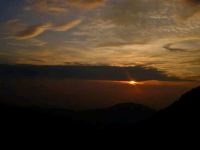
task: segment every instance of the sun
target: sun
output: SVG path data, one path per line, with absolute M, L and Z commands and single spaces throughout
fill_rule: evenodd
M 133 86 L 145 84 L 143 82 L 139 82 L 134 80 L 130 80 L 128 81 L 116 81 L 124 84 L 127 84 Z
M 127 82 L 132 85 L 136 85 L 137 83 L 137 82 L 132 80 L 132 81 Z

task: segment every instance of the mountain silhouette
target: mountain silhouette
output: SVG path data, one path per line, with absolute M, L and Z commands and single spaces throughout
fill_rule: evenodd
M 1 122 L 5 123 L 5 126 L 14 124 L 19 127 L 24 126 L 32 126 L 32 125 L 40 127 L 44 126 L 45 127 L 46 125 L 50 126 L 54 124 L 61 126 L 66 129 L 68 128 L 77 130 L 78 129 L 90 128 L 91 129 L 102 129 L 108 126 L 117 126 L 121 124 L 132 124 L 145 119 L 151 116 L 155 113 L 155 110 L 149 108 L 145 106 L 139 104 L 129 103 L 125 103 L 123 104 L 118 104 L 111 107 L 99 109 L 95 109 L 79 111 L 74 111 L 72 110 L 53 108 L 29 107 L 12 105 L 1 104 L 0 106 Z
M 149 132 L 151 131 L 155 131 L 158 133 L 167 134 L 180 133 L 178 134 L 195 133 L 199 133 L 200 110 L 199 108 L 200 94 L 200 86 L 189 91 L 181 96 L 180 99 L 173 104 L 167 108 L 158 112 L 149 119 L 142 122 L 138 125 L 139 128 L 143 130 L 144 129 Z
M 87 110 L 79 112 L 79 119 L 82 120 L 92 122 L 98 124 L 104 125 L 115 124 L 122 124 L 135 123 L 142 120 L 146 119 L 148 117 L 152 116 L 155 112 L 156 111 L 145 106 L 139 104 L 129 103 L 121 103 L 123 104 L 118 104 L 111 107 L 100 109 Z
M 7 128 L 12 129 L 12 131 L 28 129 L 39 131 L 40 130 L 47 130 L 47 127 L 51 127 L 51 132 L 54 130 L 58 130 L 63 132 L 66 131 L 67 133 L 77 131 L 75 132 L 98 130 L 113 131 L 118 133 L 120 131 L 134 132 L 135 135 L 146 133 L 155 134 L 155 132 L 166 134 L 177 132 L 181 133 L 192 132 L 196 132 L 199 127 L 199 118 L 200 111 L 199 107 L 200 93 L 200 86 L 188 92 L 181 96 L 179 100 L 167 108 L 155 113 L 156 111 L 142 105 L 130 103 L 120 104 L 115 105 L 107 108 L 79 111 L 68 110 L 64 109 L 52 108 L 28 107 L 5 104 L 0 105 L 1 124 L 4 128 L 3 129 Z
M 200 87 L 196 87 L 198 88 L 193 89 L 190 91 L 181 96 L 180 99 L 173 104 L 169 107 L 163 110 L 156 114 L 156 117 L 161 117 L 158 119 L 164 118 L 161 120 L 165 120 L 169 122 L 173 122 L 179 123 L 177 124 L 183 123 L 186 121 L 191 123 L 196 121 L 199 117 L 200 111 L 199 107 L 200 95 Z

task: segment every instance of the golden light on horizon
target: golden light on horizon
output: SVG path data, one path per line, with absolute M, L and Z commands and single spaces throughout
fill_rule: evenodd
M 124 84 L 125 84 L 134 86 L 139 85 L 145 84 L 143 82 L 139 82 L 134 80 L 129 80 L 131 81 L 116 81 Z
M 128 83 L 132 85 L 137 85 L 138 82 L 137 82 L 133 80 L 128 82 Z

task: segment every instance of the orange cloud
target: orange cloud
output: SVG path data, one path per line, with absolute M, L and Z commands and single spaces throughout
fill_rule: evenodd
M 53 31 L 66 31 L 78 25 L 83 21 L 79 19 L 75 20 L 74 20 L 70 22 L 62 24 L 57 25 L 52 28 Z
M 42 12 L 55 13 L 63 13 L 67 11 L 65 7 L 65 5 L 63 5 L 56 0 L 33 0 L 35 1 L 31 0 L 27 0 L 27 4 L 28 3 L 26 7 L 25 6 L 25 10 L 29 10 L 28 11 L 34 10 L 38 12 Z
M 19 40 L 24 40 L 33 38 L 38 36 L 44 32 L 48 30 L 55 31 L 67 31 L 80 24 L 82 20 L 78 19 L 77 19 L 66 23 L 58 25 L 54 25 L 51 23 L 47 23 L 35 25 L 27 27 L 27 28 L 20 32 L 15 35 L 15 38 Z
M 69 0 L 69 3 L 73 6 L 84 8 L 92 8 L 90 9 L 95 8 L 105 3 L 105 0 Z
M 37 36 L 41 34 L 52 27 L 52 24 L 50 23 L 44 23 L 46 24 L 41 24 L 28 27 L 23 31 L 22 31 L 17 34 L 16 35 L 16 39 L 21 40 L 30 39 Z
M 25 10 L 30 10 L 28 11 L 35 10 L 38 12 L 58 13 L 66 13 L 70 6 L 71 7 L 75 7 L 87 9 L 92 9 L 97 7 L 103 4 L 104 4 L 105 0 L 27 0 L 27 4 L 28 4 L 25 8 Z

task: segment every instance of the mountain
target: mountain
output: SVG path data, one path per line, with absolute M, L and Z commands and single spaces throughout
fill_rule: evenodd
M 169 134 L 177 133 L 181 134 L 192 133 L 199 133 L 199 129 L 200 123 L 199 125 L 200 119 L 200 107 L 199 103 L 200 99 L 200 86 L 189 91 L 181 96 L 180 99 L 173 104 L 167 108 L 158 112 L 153 116 L 149 119 L 143 122 L 139 125 L 142 130 L 144 129 L 147 131 L 156 131 L 156 132 L 164 134 L 164 133 Z
M 154 110 L 142 105 L 130 103 L 126 103 L 124 104 L 118 104 L 111 107 L 106 108 L 80 111 L 76 111 L 63 109 L 50 108 L 30 107 L 26 107 L 10 105 L 6 105 L 4 104 L 0 105 L 0 112 L 2 125 L 16 125 L 12 127 L 25 127 L 34 125 L 36 127 L 42 128 L 46 126 L 63 127 L 63 129 L 77 130 L 90 128 L 91 129 L 103 129 L 109 126 L 117 126 L 125 124 L 133 124 L 137 122 L 145 119 L 151 116 L 156 112 Z
M 115 124 L 122 124 L 135 123 L 139 121 L 143 120 L 151 116 L 155 113 L 155 110 L 149 108 L 145 106 L 139 104 L 129 103 L 125 103 L 121 104 L 118 104 L 111 107 L 101 109 L 87 110 L 79 112 L 79 116 L 80 120 L 82 120 L 92 122 L 98 124 L 104 125 Z
M 28 107 L 24 107 L 8 105 L 0 105 L 0 120 L 2 128 L 0 129 L 5 129 L 9 128 L 12 132 L 26 130 L 34 132 L 40 131 L 66 133 L 81 133 L 83 132 L 88 133 L 92 131 L 105 133 L 113 133 L 117 134 L 122 133 L 127 133 L 132 134 L 136 136 L 149 135 L 154 135 L 158 134 L 167 135 L 177 133 L 177 135 L 183 135 L 187 133 L 192 133 L 198 134 L 200 117 L 199 118 L 200 111 L 199 107 L 200 93 L 200 86 L 188 92 L 181 96 L 179 100 L 167 108 L 155 113 L 155 111 L 145 106 L 131 103 L 121 104 L 106 108 L 90 110 L 78 111 L 68 110 L 64 109 L 48 108 Z M 143 120 L 148 117 L 150 119 Z

